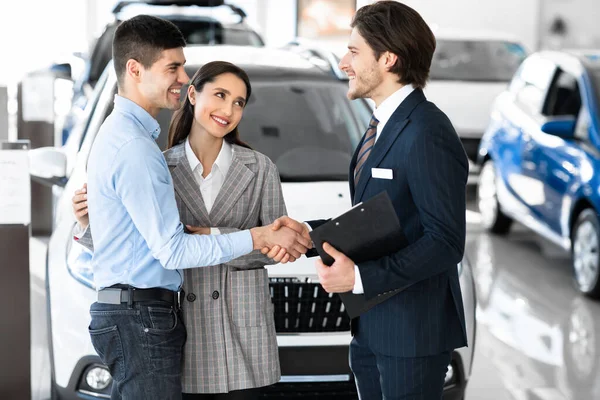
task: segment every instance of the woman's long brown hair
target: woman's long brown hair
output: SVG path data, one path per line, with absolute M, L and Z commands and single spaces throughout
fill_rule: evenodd
M 219 76 L 226 73 L 232 73 L 243 81 L 246 86 L 247 91 L 246 100 L 247 104 L 251 94 L 251 86 L 248 76 L 244 70 L 237 66 L 231 63 L 223 61 L 216 61 L 205 64 L 197 71 L 191 80 L 190 85 L 194 86 L 197 93 L 202 91 L 206 83 L 212 82 Z M 180 108 L 173 115 L 168 135 L 168 148 L 182 143 L 186 140 L 190 133 L 194 119 L 194 107 L 186 94 L 185 100 Z M 236 144 L 243 147 L 250 148 L 250 146 L 242 141 L 239 137 L 238 125 L 223 138 L 230 144 Z

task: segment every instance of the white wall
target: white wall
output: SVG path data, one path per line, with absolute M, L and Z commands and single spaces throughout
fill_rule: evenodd
M 0 46 L 3 56 L 3 61 L 0 65 L 0 85 L 10 84 L 20 79 L 27 70 L 36 69 L 46 65 L 55 58 L 73 51 L 80 50 L 85 46 L 85 36 L 81 34 L 85 31 L 85 16 L 87 2 L 79 0 L 22 0 L 18 1 L 0 1 Z
M 600 48 L 600 29 L 598 28 L 600 15 L 600 0 L 543 0 L 543 6 L 541 12 L 539 31 L 540 33 L 540 47 L 545 48 L 554 48 L 558 47 L 569 48 Z M 563 38 L 549 36 L 549 30 L 552 22 L 556 16 L 560 16 L 566 24 L 567 32 Z
M 278 46 L 286 44 L 295 38 L 296 29 L 297 7 L 296 0 L 256 0 L 256 10 L 255 12 L 257 24 L 265 41 L 268 46 Z M 239 2 L 235 1 L 236 5 Z
M 441 29 L 488 30 L 506 32 L 519 38 L 530 51 L 537 46 L 538 36 L 539 0 L 421 0 L 404 0 L 403 2 L 418 11 L 431 27 L 437 25 Z

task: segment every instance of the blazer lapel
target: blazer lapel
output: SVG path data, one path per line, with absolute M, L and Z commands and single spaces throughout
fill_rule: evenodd
M 239 146 L 233 145 L 234 150 L 232 161 L 222 186 L 214 202 L 210 215 L 211 226 L 218 227 L 222 220 L 228 215 L 230 211 L 237 202 L 248 186 L 255 179 L 255 174 L 247 166 L 248 164 L 257 163 L 253 151 Z
M 199 189 L 199 186 L 190 168 L 189 163 L 185 155 L 184 143 L 170 149 L 165 153 L 165 157 L 169 166 L 171 167 L 171 174 L 173 178 L 175 189 L 189 210 L 199 222 L 199 226 L 211 227 L 209 216 L 204 203 L 202 195 Z
M 360 202 L 368 182 L 371 178 L 371 168 L 375 167 L 379 164 L 390 149 L 397 138 L 410 121 L 409 116 L 418 104 L 426 100 L 424 95 L 421 89 L 415 89 L 398 107 L 394 112 L 386 124 L 378 139 L 364 164 L 364 169 L 356 186 L 353 198 L 354 203 Z

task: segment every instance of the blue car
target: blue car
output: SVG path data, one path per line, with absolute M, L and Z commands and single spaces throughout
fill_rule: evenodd
M 593 52 L 539 52 L 530 56 L 522 63 L 505 92 L 498 96 L 492 109 L 490 121 L 479 148 L 478 162 L 481 166 L 477 195 L 483 226 L 495 234 L 507 234 L 514 219 L 563 248 L 572 252 L 574 283 L 579 291 L 591 297 L 600 298 L 600 225 L 598 213 L 600 202 L 600 50 Z

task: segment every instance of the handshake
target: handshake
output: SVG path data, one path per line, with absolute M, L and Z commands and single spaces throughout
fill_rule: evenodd
M 262 253 L 276 262 L 284 263 L 293 262 L 307 252 L 307 250 L 313 247 L 308 228 L 306 224 L 297 221 L 286 216 L 279 218 L 269 225 L 250 229 L 253 242 L 254 250 L 261 250 Z M 194 227 L 187 225 L 187 229 L 190 233 L 197 234 L 210 234 L 210 228 L 198 227 Z
M 284 263 L 293 262 L 304 254 L 313 247 L 308 228 L 306 224 L 297 221 L 286 216 L 283 216 L 274 221 L 272 224 L 262 227 L 253 228 L 250 230 L 252 237 L 255 250 L 261 250 L 261 253 L 272 259 L 276 262 Z

